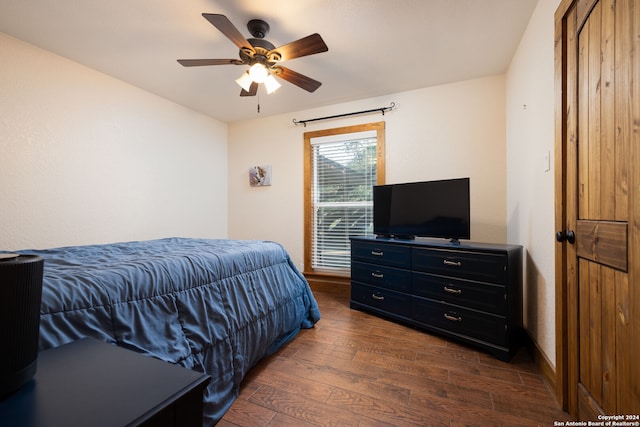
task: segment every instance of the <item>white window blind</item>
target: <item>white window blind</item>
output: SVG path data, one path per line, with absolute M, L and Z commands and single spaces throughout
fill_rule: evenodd
M 311 194 L 313 213 L 312 266 L 315 271 L 350 271 L 350 236 L 373 235 L 373 211 L 372 188 L 376 183 L 377 162 L 376 131 L 371 131 L 316 138 L 312 138 L 312 179 Z

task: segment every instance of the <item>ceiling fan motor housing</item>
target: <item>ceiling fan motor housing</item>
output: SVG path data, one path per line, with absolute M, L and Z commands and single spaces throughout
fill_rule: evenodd
M 271 52 L 275 47 L 268 41 L 261 39 L 248 39 L 247 41 L 253 46 L 253 50 L 246 48 L 241 48 L 239 54 L 244 64 L 252 65 L 257 62 L 261 63 L 267 67 L 273 66 L 276 62 L 280 61 L 281 57 L 277 52 Z

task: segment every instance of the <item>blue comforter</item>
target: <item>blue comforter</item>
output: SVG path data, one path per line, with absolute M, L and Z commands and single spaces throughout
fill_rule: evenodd
M 171 238 L 159 240 L 26 251 L 19 252 L 40 255 L 45 259 L 40 334 L 40 350 L 54 347 L 87 336 L 122 346 L 173 363 L 204 372 L 213 377 L 204 395 L 204 425 L 212 425 L 218 421 L 237 396 L 240 384 L 245 375 L 258 360 L 275 351 L 294 336 L 300 329 L 313 327 L 320 317 L 318 306 L 306 281 L 291 261 L 283 247 L 274 242 Z

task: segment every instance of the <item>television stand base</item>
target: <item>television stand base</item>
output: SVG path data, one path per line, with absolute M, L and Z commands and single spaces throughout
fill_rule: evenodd
M 390 234 L 377 234 L 375 235 L 376 239 L 391 239 L 393 236 Z
M 414 235 L 393 235 L 394 239 L 399 240 L 405 241 L 410 240 L 415 240 L 416 236 Z

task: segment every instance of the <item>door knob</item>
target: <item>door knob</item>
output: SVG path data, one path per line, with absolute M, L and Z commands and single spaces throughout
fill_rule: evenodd
M 556 241 L 558 242 L 562 242 L 566 241 L 572 245 L 575 241 L 575 234 L 573 230 L 563 231 L 565 230 L 561 231 L 556 232 Z

